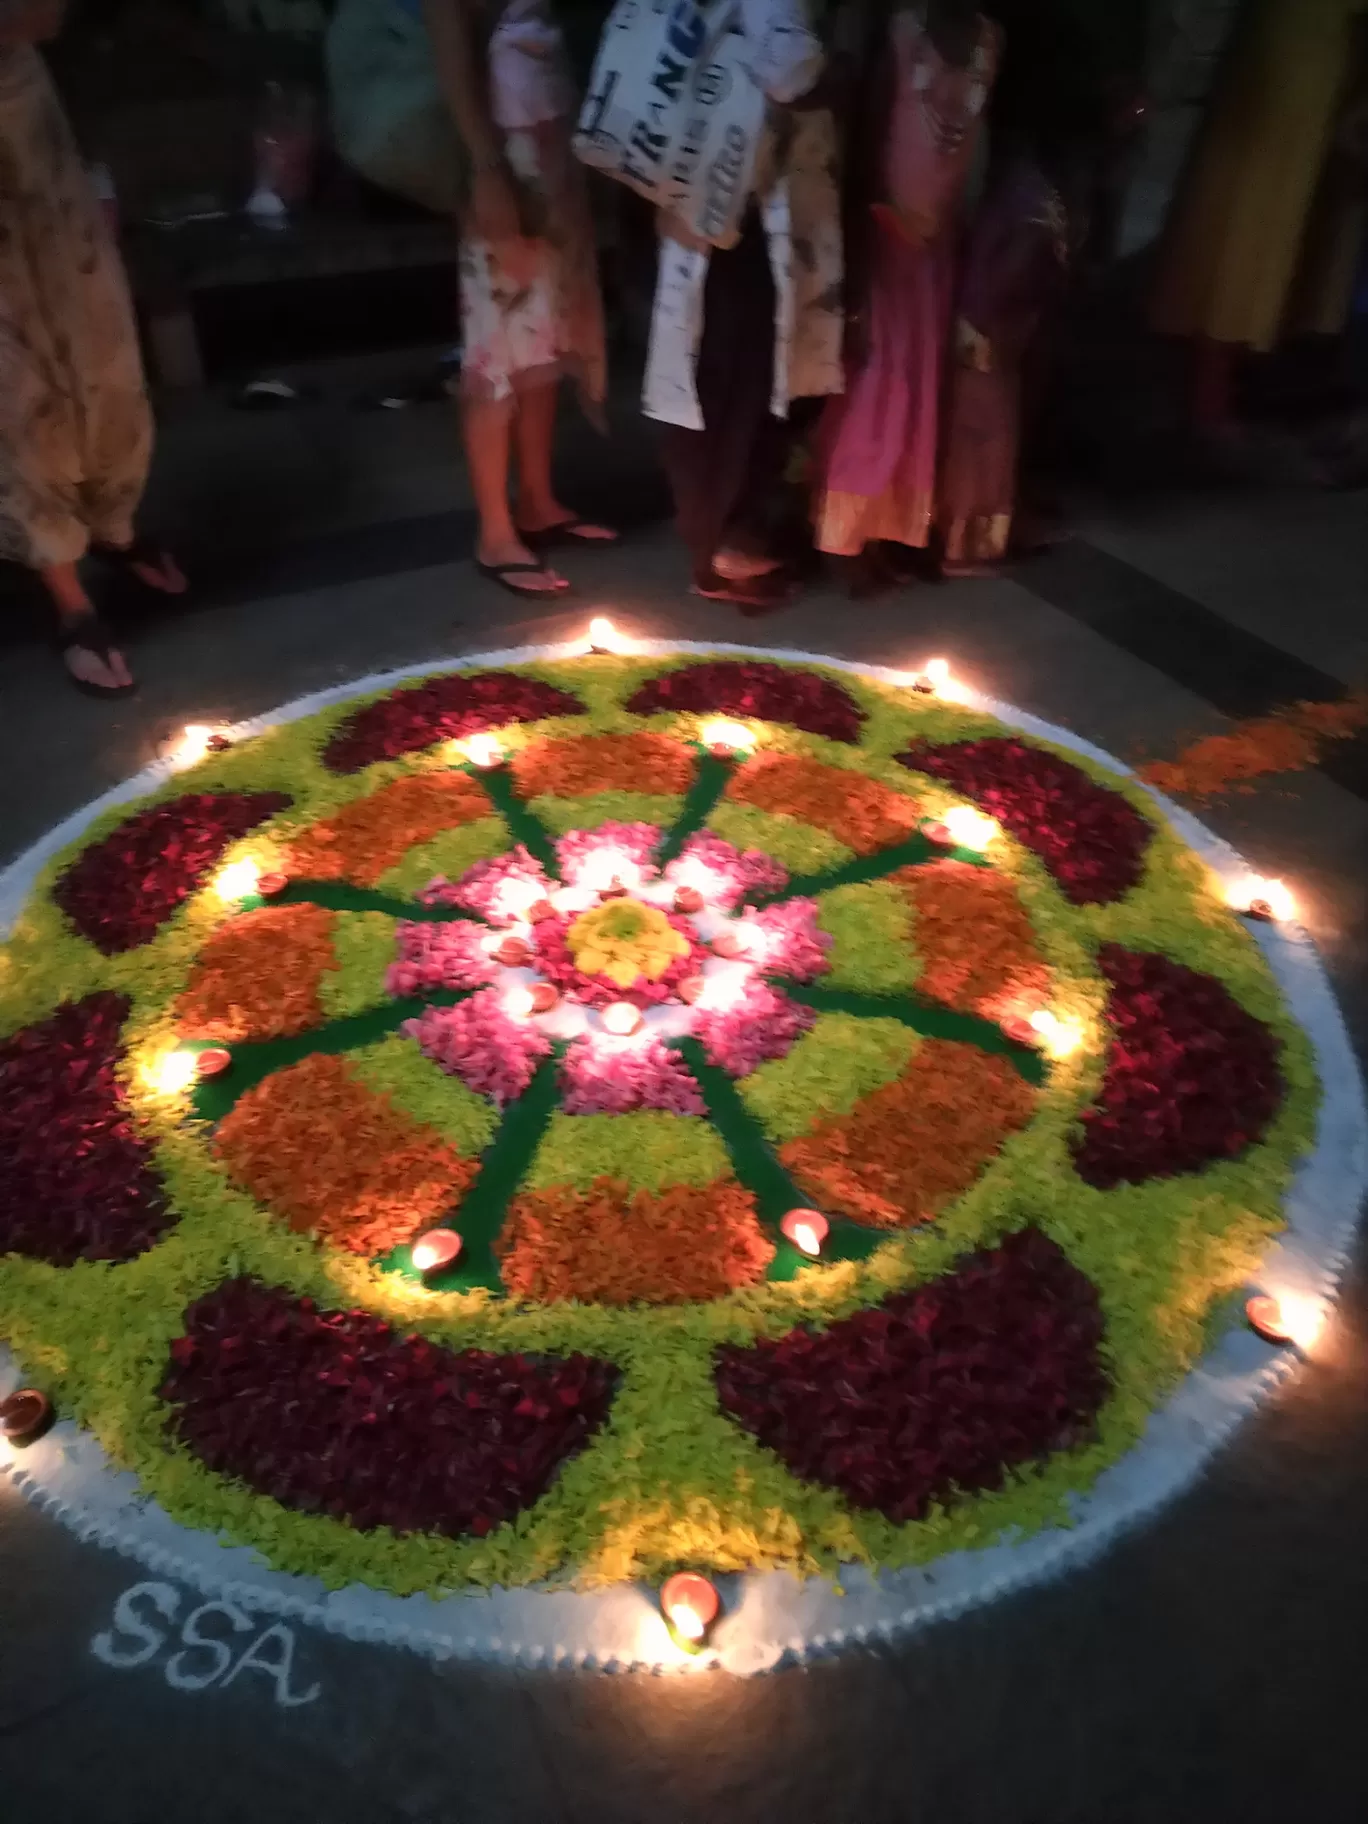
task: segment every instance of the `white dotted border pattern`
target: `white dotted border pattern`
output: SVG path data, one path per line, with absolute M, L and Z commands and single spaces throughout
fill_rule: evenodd
M 139 1493 L 134 1476 L 113 1467 L 96 1441 L 66 1420 L 22 1453 L 0 1443 L 0 1463 L 23 1494 L 76 1533 L 208 1595 L 365 1641 L 407 1648 L 434 1658 L 535 1667 L 675 1671 L 719 1667 L 741 1676 L 826 1655 L 851 1645 L 880 1643 L 1082 1564 L 1187 1487 L 1258 1399 L 1296 1366 L 1293 1349 L 1275 1350 L 1239 1327 L 1228 1333 L 1153 1416 L 1140 1443 L 1074 1502 L 1074 1524 L 879 1577 L 860 1566 L 847 1569 L 840 1593 L 828 1581 L 767 1572 L 720 1579 L 725 1607 L 708 1652 L 689 1658 L 671 1644 L 650 1589 L 630 1585 L 599 1592 L 499 1590 L 480 1595 L 394 1597 L 360 1586 L 329 1593 L 317 1580 L 273 1571 L 253 1552 L 184 1527 Z M 1368 1179 L 1368 1109 L 1354 1052 L 1321 964 L 1305 931 L 1287 923 L 1256 927 L 1256 937 L 1287 1002 L 1312 1042 L 1323 1087 L 1316 1146 L 1296 1172 L 1286 1204 L 1287 1228 L 1262 1263 L 1260 1285 L 1277 1293 L 1328 1303 L 1347 1261 Z M 418 676 L 581 655 L 580 643 L 498 651 L 406 667 L 302 698 L 232 731 L 241 738 Z M 153 790 L 176 770 L 160 761 L 67 819 L 0 874 L 0 932 L 10 929 L 41 868 L 105 810 Z M 815 664 L 897 685 L 907 682 L 903 673 L 799 651 L 696 642 L 631 641 L 633 655 L 715 654 Z M 1158 813 L 1231 886 L 1247 880 L 1250 871 L 1231 847 L 1171 801 L 1152 793 Z M 962 699 L 1025 733 L 1087 756 L 1128 778 L 1131 769 L 1086 741 L 1007 705 L 966 693 Z M 18 1385 L 18 1366 L 0 1345 L 0 1391 Z

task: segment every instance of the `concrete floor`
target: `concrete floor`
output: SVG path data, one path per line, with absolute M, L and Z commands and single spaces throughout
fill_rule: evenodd
M 1368 1584 L 1368 1293 L 1360 1263 L 1323 1351 L 1242 1433 L 1197 1490 L 1092 1568 L 911 1640 L 895 1653 L 850 1658 L 761 1680 L 487 1676 L 297 1631 L 288 1677 L 250 1668 L 207 1680 L 215 1656 L 185 1657 L 175 1629 L 137 1667 L 106 1664 L 115 1601 L 146 1573 L 75 1540 L 6 1490 L 0 1494 L 0 1815 L 6 1824 L 146 1824 L 165 1817 L 214 1824 L 714 1824 L 1218 1824 L 1359 1824 L 1368 1813 L 1368 1764 L 1361 1750 Z M 453 428 L 443 407 L 367 416 L 349 409 L 357 375 L 324 369 L 319 401 L 294 416 L 244 417 L 206 401 L 166 421 L 153 503 L 160 526 L 175 533 L 200 584 L 186 606 L 125 621 L 142 692 L 119 706 L 89 702 L 67 689 L 31 606 L 9 589 L 0 621 L 0 853 L 8 855 L 148 757 L 167 728 L 189 719 L 251 714 L 297 694 L 392 664 L 562 635 L 602 606 L 639 633 L 784 644 L 897 664 L 945 651 L 969 679 L 1128 758 L 1157 753 L 1286 700 L 1368 683 L 1368 518 L 1361 495 L 1162 493 L 1081 505 L 1075 544 L 1008 579 L 923 588 L 867 605 L 821 590 L 759 623 L 688 597 L 683 559 L 666 530 L 643 526 L 621 553 L 588 555 L 570 566 L 580 594 L 553 614 L 537 615 L 474 579 Z M 1322 770 L 1279 780 L 1204 813 L 1252 859 L 1295 882 L 1363 1052 L 1368 1026 L 1368 750 L 1346 743 Z M 621 439 L 602 448 L 571 432 L 565 462 L 576 504 L 643 522 L 660 500 L 641 430 L 625 415 Z M 195 1607 L 189 1592 L 170 1592 L 178 1625 Z

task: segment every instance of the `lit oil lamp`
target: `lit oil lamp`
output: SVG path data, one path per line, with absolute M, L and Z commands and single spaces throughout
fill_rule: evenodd
M 445 1228 L 434 1228 L 421 1235 L 411 1246 L 410 1255 L 412 1265 L 421 1275 L 425 1283 L 429 1283 L 453 1266 L 460 1257 L 463 1247 L 462 1237 L 456 1231 Z
M 1286 1294 L 1280 1297 L 1267 1294 L 1256 1294 L 1245 1303 L 1245 1317 L 1251 1328 L 1264 1340 L 1277 1347 L 1292 1345 L 1304 1354 L 1308 1353 L 1318 1338 L 1324 1322 L 1323 1306 L 1316 1300 Z
M 743 757 L 753 752 L 756 745 L 756 736 L 746 725 L 738 721 L 725 718 L 712 718 L 703 724 L 700 731 L 701 743 L 714 755 L 721 758 Z
M 38 1441 L 51 1427 L 55 1420 L 55 1411 L 49 1398 L 37 1388 L 23 1388 L 0 1400 L 0 1434 L 12 1447 L 22 1449 Z
M 505 758 L 505 749 L 494 735 L 486 733 L 477 733 L 456 741 L 453 746 L 464 759 L 479 770 L 491 770 L 501 765 Z
M 599 1017 L 603 1029 L 613 1036 L 628 1037 L 637 1032 L 643 1023 L 641 1011 L 631 1002 L 619 1001 L 608 1004 L 600 1010 Z
M 820 1211 L 808 1208 L 797 1208 L 786 1213 L 779 1224 L 784 1237 L 803 1254 L 814 1258 L 820 1255 L 822 1245 L 829 1232 L 829 1221 Z
M 679 1572 L 667 1579 L 660 1592 L 660 1609 L 675 1643 L 688 1653 L 697 1653 L 706 1645 L 708 1636 L 720 1612 L 720 1597 L 716 1588 L 707 1578 L 696 1572 Z
M 1257 878 L 1248 883 L 1246 899 L 1242 909 L 1248 917 L 1260 922 L 1287 921 L 1296 915 L 1296 900 L 1282 880 Z

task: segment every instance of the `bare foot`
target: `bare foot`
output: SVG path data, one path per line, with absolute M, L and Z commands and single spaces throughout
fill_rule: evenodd
M 781 561 L 776 558 L 757 555 L 733 549 L 721 549 L 714 555 L 713 568 L 717 575 L 732 581 L 742 581 L 770 574 L 781 568 Z
M 133 679 L 121 652 L 108 643 L 107 633 L 93 613 L 64 620 L 62 659 L 69 673 L 76 682 L 94 692 L 117 693 L 132 688 Z

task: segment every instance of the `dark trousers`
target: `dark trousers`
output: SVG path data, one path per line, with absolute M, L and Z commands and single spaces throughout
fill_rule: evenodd
M 770 414 L 773 374 L 775 293 L 766 240 L 758 213 L 750 210 L 737 247 L 712 253 L 705 285 L 703 323 L 695 380 L 705 429 L 700 431 L 661 425 L 662 456 L 675 500 L 678 531 L 687 546 L 697 580 L 709 576 L 717 550 L 733 540 L 753 548 L 759 537 L 767 505 L 782 474 L 787 447 L 784 424 Z

